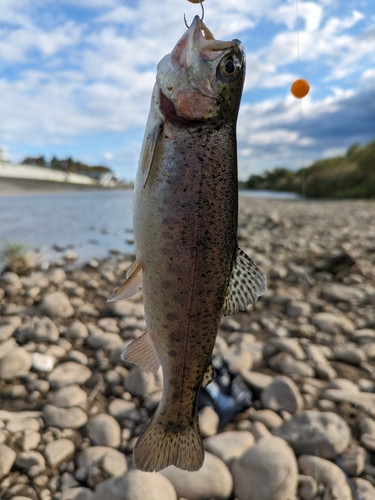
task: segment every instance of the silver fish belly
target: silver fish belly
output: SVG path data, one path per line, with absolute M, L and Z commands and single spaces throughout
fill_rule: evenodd
M 163 397 L 152 419 L 137 441 L 134 451 L 134 462 L 138 469 L 155 472 L 172 464 L 190 471 L 199 469 L 203 463 L 204 452 L 199 430 L 196 400 L 199 387 L 212 379 L 211 356 L 221 316 L 242 310 L 264 293 L 266 286 L 264 274 L 237 245 L 238 182 L 237 174 L 236 123 L 244 76 L 245 62 L 242 44 L 238 41 L 226 42 L 215 41 L 197 17 L 171 53 L 160 62 L 136 181 L 134 197 L 134 235 L 136 250 L 136 261 L 128 272 L 126 281 L 108 300 L 117 300 L 130 297 L 142 286 L 147 332 L 127 347 L 124 359 L 156 371 L 161 365 L 163 372 Z

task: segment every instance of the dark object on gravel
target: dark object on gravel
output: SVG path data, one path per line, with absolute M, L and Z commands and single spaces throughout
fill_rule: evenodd
M 223 428 L 233 419 L 236 414 L 243 411 L 251 406 L 253 401 L 253 395 L 239 376 L 230 371 L 227 364 L 221 356 L 216 356 L 212 361 L 215 374 L 213 381 L 205 388 L 201 388 L 198 395 L 198 408 L 200 409 L 206 406 L 212 406 L 220 418 L 219 430 Z

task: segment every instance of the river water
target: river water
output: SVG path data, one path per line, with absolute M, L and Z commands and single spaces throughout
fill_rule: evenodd
M 80 261 L 87 261 L 92 258 L 103 258 L 107 256 L 110 250 L 117 249 L 123 253 L 130 254 L 134 253 L 134 246 L 132 242 L 132 200 L 133 192 L 129 190 L 100 190 L 96 191 L 83 191 L 67 193 L 62 192 L 58 193 L 10 195 L 0 197 L 0 249 L 4 244 L 5 240 L 24 244 L 30 249 L 45 249 L 49 260 L 58 260 L 66 250 L 73 250 L 78 256 Z M 279 193 L 268 191 L 245 191 L 240 191 L 240 195 L 270 198 L 297 198 L 293 193 Z

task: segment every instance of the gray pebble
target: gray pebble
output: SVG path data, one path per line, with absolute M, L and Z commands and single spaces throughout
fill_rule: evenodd
M 69 385 L 76 384 L 83 385 L 91 376 L 91 370 L 85 366 L 75 362 L 69 361 L 59 364 L 48 376 L 48 380 L 52 387 L 57 388 L 61 388 Z
M 303 400 L 299 390 L 295 383 L 288 377 L 284 376 L 278 376 L 261 392 L 261 400 L 264 407 L 277 412 L 278 411 L 285 410 L 291 413 L 295 413 L 303 408 Z
M 74 384 L 74 385 L 67 386 L 62 388 L 51 396 L 50 401 L 51 404 L 57 407 L 64 408 L 69 408 L 75 406 L 82 406 L 86 404 L 87 400 L 87 396 L 86 392 L 81 389 L 78 385 Z
M 43 416 L 46 422 L 46 425 L 63 429 L 69 428 L 70 429 L 78 429 L 84 426 L 87 422 L 87 416 L 85 412 L 81 409 L 76 407 L 68 408 L 59 408 L 52 405 L 48 404 L 43 407 Z
M 49 442 L 46 446 L 44 452 L 46 460 L 50 467 L 54 469 L 60 465 L 63 462 L 70 459 L 73 456 L 75 448 L 73 442 L 67 439 L 57 439 L 59 440 Z
M 222 460 L 211 454 L 206 452 L 203 465 L 199 471 L 191 472 L 177 468 L 173 466 L 168 467 L 157 474 L 165 477 L 171 482 L 175 489 L 178 497 L 188 498 L 190 500 L 206 500 L 209 498 L 215 498 L 215 500 L 225 500 L 229 498 L 231 494 L 233 486 L 233 479 L 227 467 Z
M 251 447 L 238 459 L 233 461 L 231 465 L 231 471 L 233 476 L 234 486 L 234 492 L 237 497 L 242 500 L 289 500 L 297 489 L 298 471 L 296 459 L 292 450 L 284 440 L 271 436 L 261 438 L 258 442 Z
M 16 454 L 14 450 L 13 450 L 9 447 L 3 444 L 0 444 L 0 479 L 8 475 L 14 463 L 16 458 Z
M 326 458 L 332 458 L 331 446 L 337 454 L 341 453 L 348 447 L 351 437 L 351 432 L 347 423 L 337 414 L 331 412 L 303 411 L 294 415 L 280 427 L 276 428 L 273 432 L 273 434 L 282 438 L 289 443 L 297 455 L 304 454 L 312 454 Z
M 65 293 L 60 291 L 45 294 L 41 302 L 40 309 L 42 313 L 46 315 L 51 317 L 64 318 L 68 318 L 74 314 L 74 310 L 70 303 L 69 298 Z
M 31 358 L 30 354 L 24 349 L 20 347 L 15 347 L 15 348 L 0 358 L 0 380 L 10 381 L 16 378 L 24 376 L 28 373 L 32 365 Z
M 109 446 L 114 448 L 118 448 L 121 443 L 121 430 L 119 425 L 117 421 L 112 416 L 105 414 L 99 414 L 89 418 L 86 429 L 87 430 L 87 434 L 91 442 L 95 445 L 105 446 Z

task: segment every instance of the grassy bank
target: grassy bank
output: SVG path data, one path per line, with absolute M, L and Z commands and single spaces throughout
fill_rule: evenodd
M 272 171 L 267 171 L 263 176 L 253 175 L 245 182 L 241 184 L 241 188 L 283 191 L 288 191 L 301 194 L 305 185 L 305 195 L 309 197 L 336 198 L 375 198 L 375 141 L 374 141 L 361 148 L 357 143 L 350 147 L 345 155 L 317 161 L 308 167 L 297 171 L 292 171 L 285 168 L 278 168 Z

